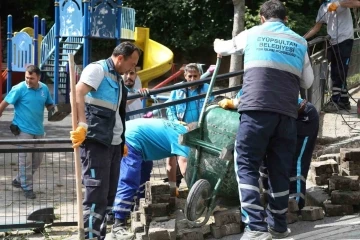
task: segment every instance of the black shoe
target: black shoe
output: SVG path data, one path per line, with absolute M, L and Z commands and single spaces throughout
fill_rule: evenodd
M 24 196 L 29 199 L 35 199 L 36 197 L 35 192 L 34 194 L 33 190 L 24 190 L 23 188 L 24 194 Z
M 107 224 L 111 225 L 114 224 L 115 220 L 114 215 L 112 212 L 108 212 L 110 213 L 107 213 Z
M 12 181 L 12 186 L 16 188 L 21 188 L 21 183 L 19 182 L 15 179 Z
M 340 101 L 338 104 L 338 105 L 340 109 L 351 110 L 351 107 L 350 102 L 346 102 L 346 103 Z

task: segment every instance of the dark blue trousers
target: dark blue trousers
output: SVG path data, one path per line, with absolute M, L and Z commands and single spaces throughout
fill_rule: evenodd
M 120 145 L 113 145 L 109 147 L 103 144 L 93 141 L 87 140 L 80 146 L 80 151 L 82 166 L 82 180 L 85 187 L 85 192 L 83 204 L 83 208 L 85 237 L 87 239 L 96 238 L 100 240 L 105 239 L 106 233 L 106 214 L 107 208 L 113 205 L 116 193 L 120 170 L 121 149 Z
M 290 179 L 290 198 L 295 198 L 298 203 L 299 209 L 302 209 L 305 205 L 306 184 L 306 180 L 308 173 L 316 141 L 319 128 L 319 116 L 315 107 L 311 104 L 307 103 L 303 114 L 299 116 L 296 122 L 297 130 L 297 136 L 296 153 L 293 159 L 293 161 Z
M 276 231 L 283 232 L 287 230 L 287 226 L 285 213 L 287 212 L 289 192 L 289 175 L 296 146 L 296 126 L 295 119 L 278 113 L 258 111 L 246 111 L 241 114 L 239 127 L 236 138 L 235 149 L 235 167 L 238 183 L 241 206 L 242 220 L 250 230 L 267 232 L 268 225 Z M 268 169 L 268 185 L 269 203 L 266 211 L 263 207 L 260 201 L 259 179 L 260 175 L 259 171 L 260 167 L 264 160 L 267 155 L 265 163 Z M 265 220 L 267 214 L 267 223 Z

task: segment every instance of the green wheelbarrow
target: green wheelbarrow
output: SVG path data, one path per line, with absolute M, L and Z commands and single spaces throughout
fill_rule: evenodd
M 209 105 L 204 112 L 202 124 L 194 130 L 180 136 L 179 143 L 189 146 L 191 150 L 188 161 L 187 172 L 185 178 L 186 182 L 190 189 L 185 207 L 185 215 L 187 219 L 192 226 L 202 226 L 207 222 L 217 204 L 217 200 L 221 197 L 231 201 L 239 201 L 238 192 L 238 186 L 234 168 L 234 146 L 239 120 L 240 114 L 233 110 L 225 110 L 217 105 Z M 205 214 L 205 217 L 201 223 L 196 221 Z

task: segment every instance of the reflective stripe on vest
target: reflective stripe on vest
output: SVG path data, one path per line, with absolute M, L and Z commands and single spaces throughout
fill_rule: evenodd
M 102 107 L 115 111 L 117 110 L 117 106 L 119 106 L 116 104 L 112 104 L 108 102 L 98 99 L 93 98 L 87 95 L 85 95 L 85 103 L 86 103 Z

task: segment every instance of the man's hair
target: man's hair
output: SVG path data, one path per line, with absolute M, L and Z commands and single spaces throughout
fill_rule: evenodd
M 262 16 L 267 20 L 271 18 L 278 18 L 282 20 L 285 20 L 286 16 L 286 9 L 282 2 L 281 2 L 278 0 L 269 0 L 262 4 L 260 8 L 260 16 Z
M 120 55 L 123 55 L 125 59 L 125 60 L 132 55 L 134 51 L 137 51 L 140 57 L 141 53 L 141 50 L 134 45 L 133 43 L 129 42 L 123 42 L 121 43 L 115 47 L 113 51 L 112 56 L 116 57 Z
M 31 74 L 35 73 L 38 77 L 39 76 L 41 75 L 41 72 L 38 66 L 34 65 L 28 65 L 26 68 L 26 72 L 30 73 Z
M 190 63 L 186 65 L 184 69 L 185 74 L 186 73 L 190 71 L 196 71 L 200 73 L 201 76 L 202 72 L 202 71 L 198 64 L 194 63 Z

